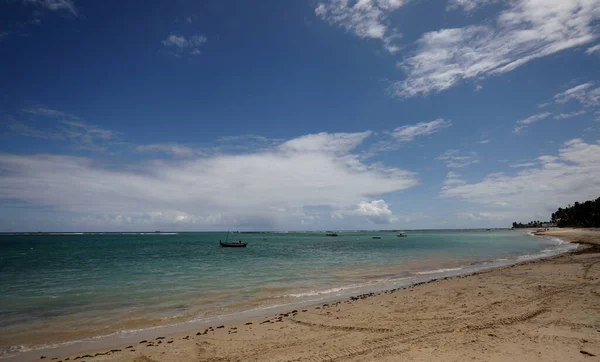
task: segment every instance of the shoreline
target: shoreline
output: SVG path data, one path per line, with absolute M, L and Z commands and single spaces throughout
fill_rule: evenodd
M 295 319 L 309 309 L 314 310 L 324 310 L 332 305 L 338 306 L 342 303 L 350 303 L 401 292 L 414 291 L 423 285 L 428 285 L 432 283 L 446 283 L 462 279 L 479 277 L 485 274 L 504 271 L 533 264 L 548 263 L 554 260 L 583 254 L 600 252 L 597 248 L 600 232 L 594 231 L 588 235 L 583 241 L 580 233 L 572 230 L 568 233 L 561 229 L 562 234 L 558 236 L 551 232 L 535 234 L 541 236 L 560 237 L 575 243 L 588 245 L 566 253 L 517 262 L 507 265 L 491 266 L 477 270 L 460 272 L 453 275 L 424 275 L 421 281 L 399 286 L 395 288 L 382 288 L 377 291 L 366 292 L 353 297 L 349 294 L 361 293 L 355 290 L 344 296 L 336 295 L 328 299 L 324 298 L 317 301 L 308 301 L 303 305 L 294 303 L 294 306 L 282 306 L 267 310 L 262 310 L 254 316 L 242 312 L 243 316 L 229 316 L 225 318 L 217 317 L 192 326 L 186 322 L 180 324 L 188 324 L 185 330 L 172 329 L 171 326 L 146 329 L 138 334 L 130 334 L 127 340 L 119 338 L 118 334 L 103 338 L 112 340 L 108 343 L 103 345 L 99 342 L 86 344 L 85 348 L 73 348 L 73 344 L 60 346 L 56 348 L 46 348 L 21 353 L 16 356 L 2 359 L 9 361 L 21 361 L 39 359 L 42 355 L 50 359 L 56 356 L 63 356 L 53 360 L 72 360 L 85 358 L 85 360 L 134 360 L 139 357 L 148 355 L 148 347 L 159 347 L 164 339 L 168 339 L 164 344 L 169 346 L 171 351 L 176 346 L 197 340 L 208 334 L 214 335 L 226 331 L 225 327 L 218 329 L 219 325 L 225 325 L 228 331 L 227 335 L 234 335 L 243 329 L 266 327 L 276 323 L 290 324 L 285 322 L 288 317 L 293 326 L 304 326 L 303 322 Z M 152 342 L 140 345 L 139 340 L 151 340 L 151 335 L 156 344 Z M 126 345 L 133 347 L 126 350 L 124 347 L 108 350 L 108 348 Z M 191 333 L 192 328 L 205 330 Z M 144 351 L 134 351 L 139 345 Z M 294 313 L 290 312 L 289 308 L 296 308 Z M 297 309 L 307 310 L 301 312 Z M 211 323 L 213 327 L 207 328 Z M 349 327 L 348 331 L 354 330 Z M 88 352 L 80 355 L 83 351 Z

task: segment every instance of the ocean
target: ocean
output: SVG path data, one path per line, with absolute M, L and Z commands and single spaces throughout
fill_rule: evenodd
M 407 238 L 396 237 L 396 232 L 338 232 L 338 237 L 327 237 L 324 232 L 299 232 L 252 234 L 230 234 L 230 238 L 248 242 L 248 248 L 221 248 L 217 241 L 225 239 L 225 233 L 107 233 L 0 235 L 0 358 L 14 357 L 24 352 L 83 341 L 119 337 L 165 326 L 184 328 L 190 325 L 229 318 L 271 313 L 275 310 L 340 298 L 364 292 L 393 288 L 433 278 L 463 273 L 569 251 L 576 246 L 555 238 L 535 237 L 524 231 L 500 230 L 425 230 L 406 232 Z

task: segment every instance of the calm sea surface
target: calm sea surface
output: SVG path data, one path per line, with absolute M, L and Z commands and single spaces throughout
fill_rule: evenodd
M 407 231 L 407 238 L 398 238 L 394 232 L 341 232 L 338 237 L 328 237 L 321 233 L 230 234 L 249 243 L 247 248 L 219 248 L 218 241 L 225 238 L 225 233 L 163 233 L 27 235 L 0 235 L 0 357 L 70 341 L 204 319 L 246 311 L 267 310 L 275 306 L 290 305 L 341 296 L 365 290 L 398 286 L 423 278 L 453 274 L 566 251 L 573 246 L 551 238 L 534 237 L 521 231 L 498 230 L 486 231 L 438 231 Z

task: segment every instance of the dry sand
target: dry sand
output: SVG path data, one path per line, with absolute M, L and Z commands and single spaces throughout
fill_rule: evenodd
M 60 357 L 53 361 L 130 361 L 141 362 L 164 361 L 474 361 L 600 361 L 600 246 L 584 246 L 571 254 L 494 269 L 469 275 L 439 280 L 405 288 L 312 307 L 282 315 L 212 328 L 206 332 L 180 334 L 116 349 L 112 353 L 105 350 Z M 600 242 L 600 231 L 569 229 L 544 233 L 590 244 Z

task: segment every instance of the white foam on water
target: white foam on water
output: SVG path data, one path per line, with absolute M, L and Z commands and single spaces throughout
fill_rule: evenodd
M 419 275 L 426 275 L 442 273 L 454 271 L 458 271 L 464 269 L 460 267 L 456 268 L 446 268 L 431 270 L 416 272 L 412 273 L 414 274 Z

